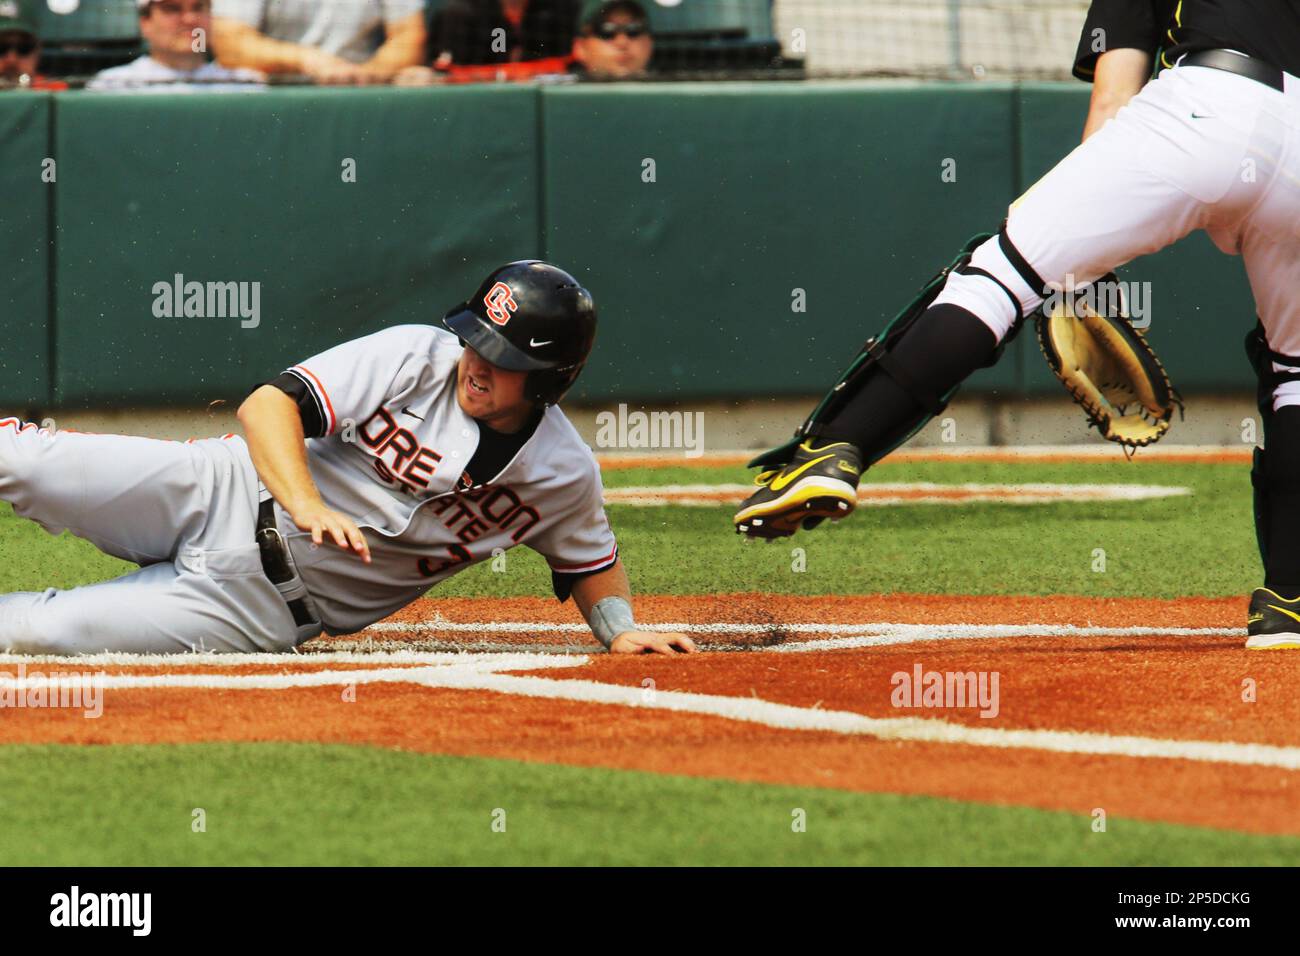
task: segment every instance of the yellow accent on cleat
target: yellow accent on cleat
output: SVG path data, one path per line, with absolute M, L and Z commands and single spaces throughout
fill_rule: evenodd
M 782 474 L 773 479 L 770 486 L 771 490 L 775 492 L 780 492 L 787 486 L 810 468 L 833 457 L 832 453 L 819 458 L 811 460 L 803 464 L 792 472 Z

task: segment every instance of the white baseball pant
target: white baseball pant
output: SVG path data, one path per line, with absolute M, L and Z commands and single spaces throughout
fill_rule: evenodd
M 1139 256 L 1158 251 L 1197 229 L 1204 229 L 1222 252 L 1242 255 L 1269 347 L 1286 355 L 1300 355 L 1300 78 L 1285 76 L 1285 93 L 1231 72 L 1199 66 L 1179 66 L 1162 72 L 1098 131 L 1069 154 L 1009 208 L 1006 236 L 1046 285 L 1069 289 L 1068 276 L 1082 286 Z M 1001 341 L 1017 318 L 1007 293 L 986 277 L 953 273 L 935 303 L 954 303 L 981 318 Z M 1007 258 L 995 237 L 977 248 L 970 264 L 994 275 L 1015 294 L 1025 315 L 1041 306 L 1045 289 L 1032 287 Z M 1277 387 L 1274 407 L 1300 403 L 1300 381 Z

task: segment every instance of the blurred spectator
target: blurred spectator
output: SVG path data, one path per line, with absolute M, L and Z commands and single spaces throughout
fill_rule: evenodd
M 32 20 L 18 0 L 0 0 L 0 89 L 18 87 L 37 90 L 67 90 L 67 83 L 48 79 L 37 72 L 40 56 L 40 43 Z
M 363 83 L 386 82 L 403 68 L 423 61 L 426 33 L 423 0 L 214 0 L 214 49 L 221 63 L 229 67 L 245 67 L 268 73 L 304 74 L 319 83 Z
M 429 43 L 435 69 L 444 70 L 452 66 L 496 64 L 549 59 L 568 61 L 582 0 L 448 0 L 448 4 L 435 15 Z
M 648 15 L 638 0 L 589 0 L 584 6 L 578 28 L 578 35 L 573 42 L 574 69 L 595 78 L 626 78 L 644 75 L 653 53 L 653 43 Z
M 211 29 L 211 0 L 137 0 L 141 36 L 148 44 L 149 53 L 127 64 L 102 71 L 86 87 L 93 90 L 136 91 L 249 90 L 266 79 L 260 72 L 244 69 L 229 69 L 209 60 L 206 52 Z

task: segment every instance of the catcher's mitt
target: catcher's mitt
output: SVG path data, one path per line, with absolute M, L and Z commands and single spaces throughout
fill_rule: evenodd
M 1088 290 L 1053 295 L 1045 303 L 1037 320 L 1040 347 L 1052 370 L 1087 415 L 1090 422 L 1107 439 L 1121 444 L 1127 453 L 1158 441 L 1169 428 L 1175 406 L 1181 411 L 1183 404 L 1156 355 L 1129 319 L 1121 296 L 1100 294 L 1105 291 L 1118 292 L 1120 287 L 1114 273 L 1102 277 Z

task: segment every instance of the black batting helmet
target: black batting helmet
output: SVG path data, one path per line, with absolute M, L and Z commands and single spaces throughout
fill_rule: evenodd
M 520 260 L 499 267 L 486 278 L 472 298 L 448 311 L 442 323 L 491 364 L 510 370 L 530 372 L 525 384 L 525 396 L 543 405 L 556 404 L 578 377 L 593 345 L 597 318 L 591 294 L 568 273 L 541 260 Z

